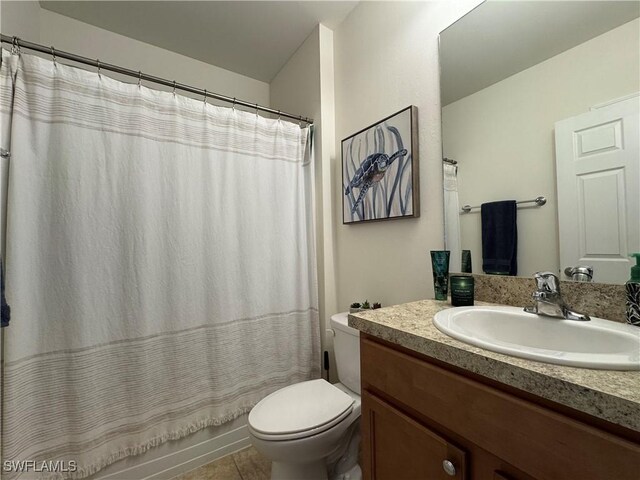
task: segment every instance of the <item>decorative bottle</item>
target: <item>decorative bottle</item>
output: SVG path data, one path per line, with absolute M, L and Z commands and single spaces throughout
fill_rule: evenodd
M 636 258 L 636 265 L 631 268 L 631 275 L 630 279 L 626 284 L 626 321 L 630 324 L 640 327 L 640 252 L 629 255 Z

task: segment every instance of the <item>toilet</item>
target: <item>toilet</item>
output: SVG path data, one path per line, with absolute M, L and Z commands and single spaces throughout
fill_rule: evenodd
M 334 347 L 339 383 L 331 384 L 323 379 L 310 380 L 282 388 L 261 400 L 251 411 L 248 418 L 248 428 L 252 444 L 259 452 L 272 461 L 272 480 L 360 480 L 362 476 L 358 461 L 360 437 L 359 421 L 361 410 L 360 387 L 360 357 L 359 332 L 347 325 L 347 312 L 331 316 L 331 332 L 334 336 Z

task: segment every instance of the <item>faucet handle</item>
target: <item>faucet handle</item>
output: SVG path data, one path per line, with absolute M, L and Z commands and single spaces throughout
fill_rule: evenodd
M 558 277 L 552 272 L 547 271 L 545 272 L 536 272 L 534 275 L 537 285 L 537 289 L 538 291 L 554 293 L 559 293 L 560 290 Z

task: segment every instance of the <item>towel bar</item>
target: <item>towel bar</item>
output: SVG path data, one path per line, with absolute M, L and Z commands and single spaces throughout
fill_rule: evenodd
M 542 196 L 538 196 L 537 198 L 531 200 L 519 201 L 516 202 L 517 205 L 528 203 L 535 203 L 537 207 L 538 206 L 542 206 L 545 205 L 547 201 L 546 197 Z M 480 208 L 480 206 L 476 206 L 464 205 L 461 209 L 461 213 L 469 213 L 472 209 L 476 208 Z

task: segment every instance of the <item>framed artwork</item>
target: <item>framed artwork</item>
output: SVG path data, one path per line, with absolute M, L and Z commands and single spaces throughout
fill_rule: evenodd
M 417 113 L 417 107 L 410 106 L 346 138 L 341 142 L 342 174 L 343 224 L 348 224 L 419 216 L 419 175 Z

